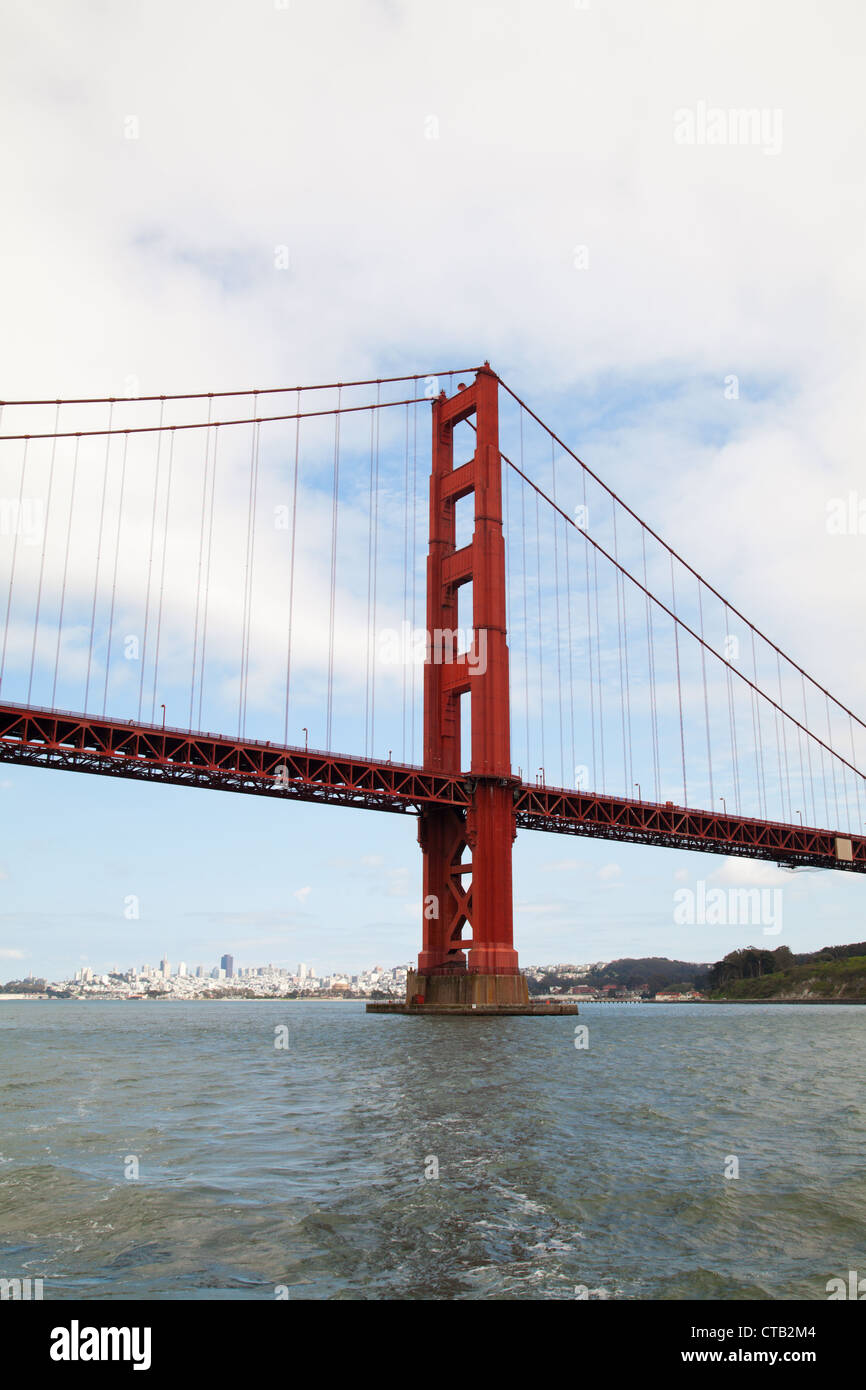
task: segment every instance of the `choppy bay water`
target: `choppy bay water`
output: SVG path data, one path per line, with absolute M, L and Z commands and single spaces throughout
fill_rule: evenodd
M 828 1278 L 866 1267 L 866 1010 L 841 1006 L 586 1005 L 578 1018 L 427 1019 L 368 1016 L 354 1003 L 0 1003 L 0 1277 L 43 1277 L 45 1298 L 274 1298 L 276 1285 L 288 1286 L 289 1298 L 565 1299 L 584 1286 L 592 1297 L 658 1299 L 825 1298 Z M 589 1026 L 589 1049 L 573 1046 L 576 1023 Z M 739 1179 L 723 1177 L 730 1156 L 739 1160 Z M 273 1046 L 279 1025 L 289 1029 L 287 1049 Z M 139 1161 L 139 1179 L 125 1178 L 131 1156 Z

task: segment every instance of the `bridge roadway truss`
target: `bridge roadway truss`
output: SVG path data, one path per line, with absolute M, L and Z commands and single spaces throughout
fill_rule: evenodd
M 313 802 L 416 815 L 432 806 L 449 807 L 464 815 L 472 803 L 474 784 L 471 775 L 431 772 L 419 767 L 145 724 L 2 703 L 0 707 L 0 762 Z M 511 778 L 516 828 L 582 835 L 642 844 L 770 860 L 786 866 L 866 872 L 866 838 L 820 829 L 525 783 Z

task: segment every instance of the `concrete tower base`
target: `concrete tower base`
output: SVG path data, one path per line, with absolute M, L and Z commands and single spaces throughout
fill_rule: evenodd
M 472 972 L 423 975 L 411 970 L 408 974 L 406 1001 L 397 1003 L 375 1002 L 367 1004 L 366 1011 L 370 1013 L 395 1014 L 500 1015 L 529 1015 L 578 1014 L 577 1006 L 572 1003 L 530 1001 L 526 978 L 520 974 L 497 975 Z

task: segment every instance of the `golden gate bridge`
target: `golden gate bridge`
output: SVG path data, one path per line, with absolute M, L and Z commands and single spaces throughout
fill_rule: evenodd
M 0 407 L 0 602 L 4 609 L 0 663 L 0 761 L 414 815 L 423 859 L 422 946 L 403 1009 L 410 1012 L 532 1012 L 513 941 L 511 849 L 518 830 L 542 830 L 776 861 L 779 865 L 863 872 L 864 722 L 761 631 L 638 516 L 485 362 L 481 367 L 306 386 L 124 398 L 5 401 Z

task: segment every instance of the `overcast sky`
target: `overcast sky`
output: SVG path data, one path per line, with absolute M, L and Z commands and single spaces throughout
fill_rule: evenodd
M 864 459 L 864 11 L 858 3 L 625 3 L 621 0 L 414 4 L 238 0 L 7 4 L 3 6 L 2 398 L 100 396 L 289 385 L 466 366 L 487 359 L 628 503 L 779 644 L 856 711 L 862 711 L 866 501 Z M 420 862 L 414 821 L 6 767 L 3 771 L 4 842 L 0 856 L 0 977 L 169 958 L 211 964 L 227 949 L 243 964 L 312 962 L 318 969 L 407 962 L 419 947 Z M 860 876 L 785 873 L 773 866 L 524 833 L 515 845 L 516 941 L 523 963 L 658 953 L 708 961 L 749 940 L 804 949 L 864 936 Z M 677 924 L 674 893 L 698 882 L 782 888 L 783 928 Z M 827 529 L 839 498 L 856 524 Z M 142 902 L 138 921 L 122 916 L 129 893 Z

